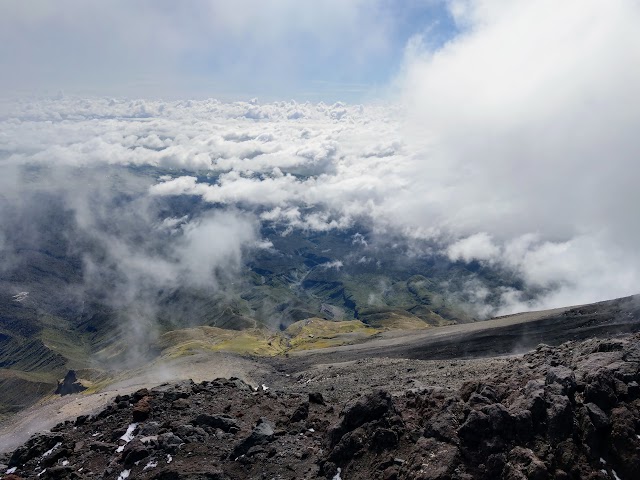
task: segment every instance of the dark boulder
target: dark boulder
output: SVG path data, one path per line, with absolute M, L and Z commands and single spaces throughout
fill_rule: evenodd
M 171 432 L 167 432 L 162 434 L 158 438 L 160 448 L 168 453 L 175 453 L 183 442 L 182 438 L 178 436 Z
M 247 453 L 249 449 L 257 445 L 262 445 L 268 443 L 274 439 L 274 435 L 275 433 L 273 424 L 264 418 L 261 418 L 251 434 L 237 445 L 234 449 L 231 455 L 232 458 L 236 458 Z
M 549 368 L 546 377 L 546 385 L 559 384 L 562 388 L 562 392 L 566 395 L 571 396 L 576 392 L 577 384 L 575 374 L 571 369 L 563 366 Z
M 383 390 L 377 390 L 350 403 L 346 406 L 342 412 L 342 421 L 330 431 L 331 444 L 335 445 L 345 433 L 349 432 L 367 423 L 382 419 L 386 415 L 397 413 L 395 409 L 391 395 L 387 392 Z
M 321 405 L 325 405 L 325 402 L 322 393 L 318 392 L 312 392 L 310 393 L 309 394 L 309 402 L 312 403 Z
M 227 415 L 218 415 L 200 414 L 191 423 L 202 427 L 206 426 L 219 429 L 227 433 L 236 433 L 240 430 L 240 426 L 237 420 Z
M 508 453 L 508 462 L 505 466 L 502 476 L 505 480 L 546 480 L 550 477 L 547 467 L 544 462 L 537 457 L 533 451 L 527 448 L 519 447 L 515 447 Z
M 53 467 L 47 468 L 43 475 L 43 478 L 48 479 L 54 480 L 71 479 L 79 479 L 80 477 L 74 470 L 72 466 L 55 466 Z
M 459 426 L 458 420 L 455 415 L 448 411 L 441 411 L 443 412 L 438 412 L 428 419 L 425 426 L 424 435 L 426 437 L 432 437 L 445 442 L 454 444 L 458 444 L 459 440 L 457 434 L 457 430 Z
M 309 414 L 309 402 L 304 402 L 299 405 L 290 418 L 290 423 L 295 423 L 307 419 Z
M 62 381 L 58 381 L 56 391 L 53 393 L 61 395 L 66 395 L 78 393 L 83 391 L 88 388 L 84 386 L 77 380 L 76 372 L 73 370 L 69 370 Z
M 606 429 L 610 427 L 610 422 L 608 417 L 606 413 L 599 408 L 596 404 L 592 403 L 588 403 L 584 404 L 585 409 L 586 408 L 588 415 L 594 426 L 597 430 L 602 430 Z
M 370 441 L 370 448 L 375 451 L 379 452 L 387 450 L 391 450 L 397 446 L 399 441 L 398 434 L 393 429 L 383 428 L 379 428 L 374 431 Z
M 132 466 L 137 462 L 149 456 L 150 452 L 145 444 L 143 444 L 139 439 L 134 439 L 126 445 L 122 453 L 121 460 L 125 466 Z
M 140 398 L 134 406 L 132 413 L 134 422 L 141 422 L 147 419 L 150 415 L 152 406 L 151 397 L 147 395 Z
M 608 410 L 616 404 L 617 400 L 614 387 L 614 379 L 611 372 L 604 370 L 588 376 L 584 394 L 586 402 L 594 403 L 604 410 Z
M 563 395 L 549 394 L 547 400 L 549 405 L 546 411 L 547 419 L 547 428 L 549 437 L 555 441 L 559 441 L 569 436 L 572 430 L 573 424 L 573 410 L 569 398 Z

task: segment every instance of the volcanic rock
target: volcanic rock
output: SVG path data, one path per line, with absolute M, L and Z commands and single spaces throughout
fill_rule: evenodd
M 66 395 L 78 393 L 83 391 L 88 388 L 78 382 L 75 370 L 69 370 L 62 381 L 58 381 L 56 391 L 53 393 L 61 395 Z

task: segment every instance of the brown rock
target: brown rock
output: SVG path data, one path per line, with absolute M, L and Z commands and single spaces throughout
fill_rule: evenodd
M 149 416 L 151 411 L 151 399 L 148 395 L 140 399 L 134 406 L 132 413 L 134 422 L 138 422 L 146 420 Z

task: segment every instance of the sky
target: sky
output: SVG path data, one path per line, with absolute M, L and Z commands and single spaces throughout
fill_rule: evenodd
M 413 35 L 427 33 L 432 45 L 440 44 L 454 35 L 455 23 L 445 3 L 431 0 L 327 0 L 319 2 L 303 0 L 259 0 L 176 2 L 162 0 L 116 1 L 40 0 L 4 0 L 0 5 L 0 66 L 5 73 L 0 80 L 2 92 L 29 93 L 34 91 L 135 97 L 244 99 L 248 98 L 341 101 L 361 101 L 384 89 L 399 67 L 406 42 Z
M 69 172 L 116 165 L 156 166 L 173 171 L 142 187 L 144 198 L 196 196 L 225 211 L 225 217 L 165 219 L 176 240 L 172 265 L 165 265 L 124 237 L 111 254 L 142 271 L 191 273 L 188 244 L 205 251 L 207 232 L 227 228 L 244 247 L 262 245 L 256 225 L 267 221 L 306 231 L 338 231 L 365 221 L 380 235 L 400 235 L 409 241 L 437 243 L 438 253 L 460 263 L 478 262 L 522 279 L 522 291 L 505 285 L 498 305 L 484 311 L 491 314 L 592 302 L 638 293 L 640 282 L 640 227 L 638 179 L 640 175 L 640 3 L 634 0 L 566 0 L 336 1 L 210 2 L 63 2 L 1 2 L 0 24 L 1 87 L 6 97 L 0 108 L 0 153 L 4 198 L 19 199 L 37 187 L 20 181 L 20 168 L 36 164 L 61 172 L 58 187 L 68 193 L 68 204 L 89 231 L 98 228 L 81 206 L 95 193 Z M 489 292 L 480 281 L 468 285 L 481 310 Z M 232 240 L 224 246 L 236 260 L 244 251 Z M 198 178 L 207 172 L 218 176 L 212 183 Z M 152 227 L 150 218 L 135 223 Z M 210 278 L 195 270 L 192 278 Z M 206 268 L 214 270 L 220 254 Z M 541 292 L 533 301 L 526 293 Z M 103 198 L 109 188 L 96 189 Z

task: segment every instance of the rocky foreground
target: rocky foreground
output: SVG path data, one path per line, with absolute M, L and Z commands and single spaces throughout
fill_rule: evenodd
M 341 396 L 319 391 L 302 392 L 300 387 L 254 388 L 237 379 L 218 379 L 201 383 L 185 382 L 140 390 L 131 395 L 118 396 L 102 412 L 58 425 L 51 432 L 38 435 L 0 461 L 4 479 L 133 478 L 165 480 L 182 479 L 300 479 L 304 478 L 355 479 L 636 479 L 640 472 L 640 334 L 568 343 L 555 347 L 541 345 L 529 353 L 515 357 L 456 389 L 436 385 L 402 391 L 369 388 L 361 381 L 361 394 L 343 402 Z M 410 367 L 404 373 L 407 383 L 416 372 Z

